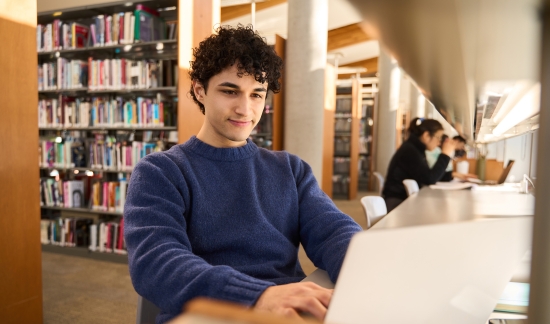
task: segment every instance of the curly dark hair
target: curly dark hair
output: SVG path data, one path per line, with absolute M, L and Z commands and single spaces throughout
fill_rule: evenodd
M 283 63 L 281 58 L 277 55 L 272 47 L 266 44 L 263 38 L 249 26 L 238 25 L 236 28 L 229 26 L 222 26 L 217 28 L 216 33 L 202 41 L 199 46 L 193 49 L 193 54 L 196 60 L 190 62 L 191 67 L 189 73 L 191 80 L 195 80 L 201 83 L 207 92 L 208 83 L 211 78 L 233 64 L 237 63 L 238 73 L 239 78 L 245 75 L 254 76 L 255 80 L 261 83 L 268 82 L 268 89 L 275 93 L 279 92 L 281 86 L 279 82 Z M 199 102 L 195 96 L 192 84 L 190 94 L 194 101 L 199 107 L 202 113 L 205 114 L 205 108 L 203 104 Z

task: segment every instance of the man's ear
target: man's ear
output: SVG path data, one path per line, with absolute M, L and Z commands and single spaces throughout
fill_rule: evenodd
M 203 86 L 199 81 L 195 80 L 193 80 L 192 83 L 195 96 L 199 102 L 203 102 L 202 101 L 204 98 L 205 90 Z

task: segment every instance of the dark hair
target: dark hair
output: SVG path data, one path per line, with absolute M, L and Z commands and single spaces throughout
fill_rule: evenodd
M 282 67 L 283 63 L 281 58 L 277 55 L 272 47 L 268 45 L 258 33 L 254 31 L 251 25 L 245 26 L 239 24 L 236 28 L 229 26 L 222 26 L 217 28 L 216 33 L 202 41 L 199 46 L 193 49 L 193 54 L 196 60 L 189 63 L 191 67 L 189 73 L 191 80 L 200 82 L 207 92 L 208 83 L 211 78 L 233 64 L 237 63 L 238 72 L 238 76 L 251 75 L 260 83 L 268 82 L 268 89 L 275 93 L 280 92 L 280 86 L 279 79 L 281 76 Z M 192 84 L 190 93 L 194 101 L 199 107 L 202 113 L 205 113 L 204 105 L 196 99 Z
M 455 140 L 462 143 L 466 143 L 466 139 L 463 137 L 459 135 L 457 135 L 453 137 L 453 140 Z
M 430 136 L 434 136 L 437 131 L 443 130 L 441 123 L 436 120 L 432 119 L 428 119 L 414 118 L 411 122 L 409 126 L 408 131 L 409 135 L 412 134 L 416 135 L 418 137 L 422 136 L 423 133 L 427 131 L 429 132 Z
M 445 134 L 444 133 L 441 137 L 440 143 L 440 147 L 442 147 L 442 146 L 446 140 L 448 137 L 449 139 L 449 136 Z

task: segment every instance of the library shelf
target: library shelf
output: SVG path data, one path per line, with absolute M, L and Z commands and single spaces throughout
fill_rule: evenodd
M 84 172 L 91 171 L 97 173 L 105 172 L 106 173 L 130 173 L 133 171 L 131 170 L 126 170 L 104 169 L 97 168 L 77 167 L 59 167 L 51 166 L 45 167 L 41 166 L 40 169 L 43 170 L 49 170 L 54 171 L 52 170 L 65 171 L 80 171 Z
M 124 214 L 120 212 L 106 211 L 87 208 L 71 208 L 67 207 L 47 206 L 41 206 L 41 209 L 51 210 L 68 211 L 80 213 L 93 214 L 110 215 L 117 216 L 121 216 Z
M 56 90 L 40 90 L 38 94 L 72 94 L 76 93 L 81 94 L 81 93 L 89 95 L 113 94 L 117 94 L 132 95 L 138 96 L 144 93 L 160 93 L 170 94 L 177 95 L 177 87 L 156 87 L 154 88 L 147 88 L 125 89 L 115 90 L 111 89 L 99 90 L 91 90 L 88 88 L 62 89 Z
M 136 131 L 177 131 L 177 127 L 173 126 L 153 127 L 154 126 L 149 127 L 143 126 L 145 127 L 135 127 L 113 126 L 90 126 L 88 127 L 39 127 L 39 130 L 56 130 L 60 131 L 69 130 L 79 130 L 83 131 L 100 130 L 105 130 Z
M 46 58 L 69 57 L 81 55 L 87 56 L 99 53 L 129 55 L 145 52 L 156 53 L 161 54 L 166 51 L 177 51 L 177 39 L 168 39 L 166 40 L 162 40 L 147 42 L 140 42 L 128 44 L 120 44 L 100 46 L 96 46 L 70 49 L 63 49 L 51 51 L 41 51 L 37 53 L 40 58 Z
M 42 244 L 42 252 L 54 253 L 85 258 L 97 260 L 124 264 L 128 264 L 128 256 L 125 254 L 98 252 L 91 251 L 85 247 L 67 247 L 49 244 Z

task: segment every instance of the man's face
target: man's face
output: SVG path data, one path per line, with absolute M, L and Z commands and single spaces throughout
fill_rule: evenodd
M 253 76 L 247 75 L 241 77 L 237 76 L 238 71 L 236 63 L 209 79 L 207 92 L 200 83 L 193 81 L 193 87 L 196 98 L 205 106 L 205 120 L 202 127 L 197 136 L 201 141 L 215 147 L 236 147 L 244 145 L 251 132 L 261 118 L 267 93 L 267 82 L 262 84 L 255 80 Z

